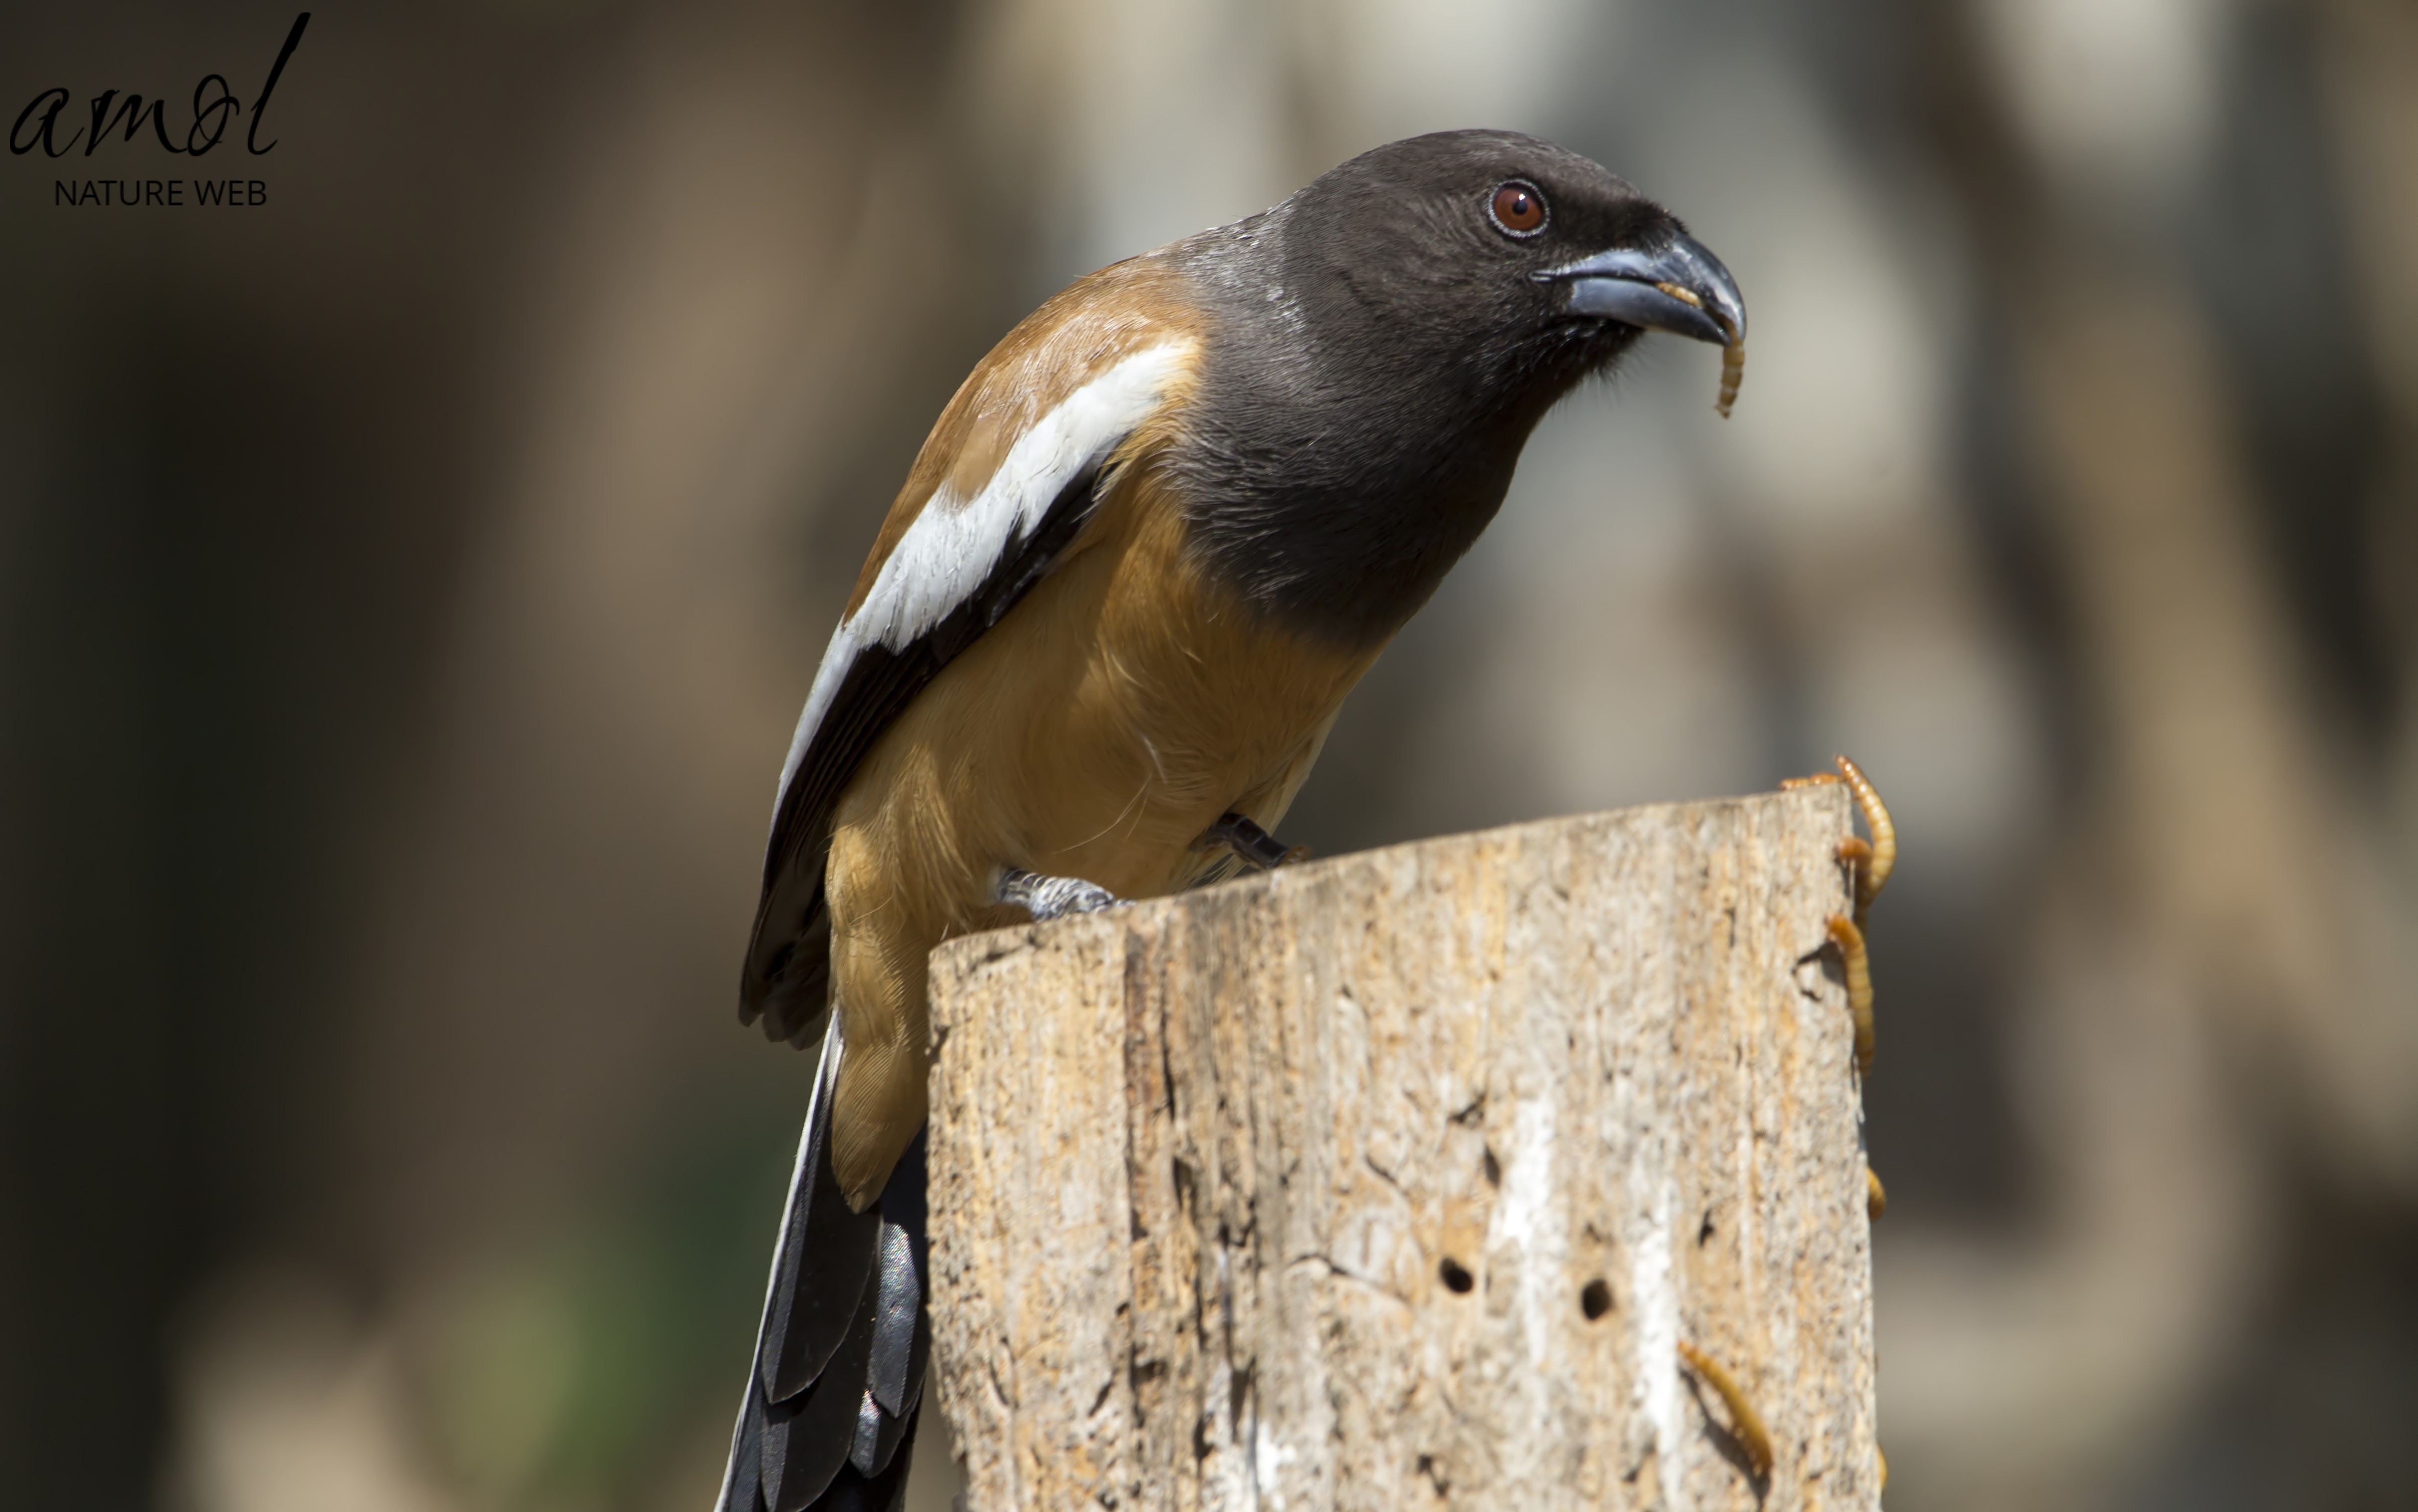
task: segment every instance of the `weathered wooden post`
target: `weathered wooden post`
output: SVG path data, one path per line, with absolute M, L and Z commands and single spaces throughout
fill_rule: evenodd
M 1847 794 L 1836 787 L 1544 822 L 1339 858 L 1110 913 L 955 940 L 933 955 L 932 1282 L 938 1396 L 965 1454 L 971 1512 L 1099 1507 L 1170 1509 L 1874 1508 L 1878 1503 L 1866 1188 L 1847 1008 L 1824 924 L 1849 902 L 1834 847 L 1849 831 Z M 1768 1429 L 1768 1474 L 1706 1369 L 1682 1363 L 1683 1344 L 1727 1370 Z

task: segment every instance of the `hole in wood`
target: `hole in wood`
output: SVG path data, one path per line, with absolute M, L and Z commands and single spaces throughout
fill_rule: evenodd
M 1591 1321 L 1598 1320 L 1611 1309 L 1613 1303 L 1611 1291 L 1606 1281 L 1599 1277 L 1587 1283 L 1582 1290 L 1580 1303 L 1584 1317 Z
M 1470 1272 L 1449 1256 L 1441 1260 L 1439 1267 L 1439 1276 L 1446 1287 L 1455 1293 L 1468 1293 L 1474 1286 L 1474 1278 Z

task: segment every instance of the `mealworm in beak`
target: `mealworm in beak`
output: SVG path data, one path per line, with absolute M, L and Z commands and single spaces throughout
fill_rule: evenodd
M 1729 336 L 1723 350 L 1722 376 L 1716 406 L 1718 414 L 1726 419 L 1730 416 L 1742 380 L 1745 359 L 1744 332 L 1717 311 L 1706 311 Z M 1700 311 L 1706 308 L 1700 297 L 1691 290 L 1671 283 L 1657 283 L 1657 289 Z

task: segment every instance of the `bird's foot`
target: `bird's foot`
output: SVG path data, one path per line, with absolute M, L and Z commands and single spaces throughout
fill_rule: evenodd
M 1193 844 L 1194 850 L 1204 850 L 1224 847 L 1248 864 L 1265 870 L 1308 860 L 1310 852 L 1307 846 L 1286 846 L 1249 818 L 1231 810 L 1206 830 Z
M 1104 888 L 1081 878 L 1038 875 L 1011 866 L 1002 866 L 993 892 L 993 901 L 1024 908 L 1037 923 L 1075 914 L 1095 912 L 1117 905 L 1122 901 Z

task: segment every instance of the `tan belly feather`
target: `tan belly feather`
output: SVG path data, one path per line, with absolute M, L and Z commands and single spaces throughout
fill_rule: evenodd
M 1166 894 L 1196 877 L 1204 860 L 1191 843 L 1229 808 L 1273 827 L 1307 773 L 1342 699 L 1378 652 L 1322 646 L 1273 627 L 1185 560 L 1180 513 L 1146 474 L 1106 498 L 1074 555 L 929 684 L 876 745 L 837 808 L 828 879 L 833 980 L 849 1046 L 834 1108 L 834 1169 L 852 1203 L 868 1203 L 926 1116 L 926 955 L 944 938 L 1024 918 L 989 902 L 998 866 L 1086 878 L 1126 899 Z

